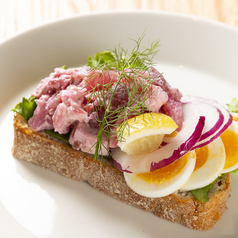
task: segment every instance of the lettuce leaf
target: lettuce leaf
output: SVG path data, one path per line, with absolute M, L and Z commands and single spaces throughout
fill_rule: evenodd
M 208 194 L 209 191 L 212 187 L 217 181 L 218 179 L 224 175 L 226 174 L 221 174 L 219 177 L 210 184 L 202 188 L 197 189 L 193 190 L 191 190 L 191 192 L 195 198 L 197 200 L 201 202 L 205 202 L 209 201 Z M 238 168 L 234 170 L 229 172 L 230 173 L 236 173 L 238 172 Z
M 35 108 L 36 110 L 37 104 L 34 97 L 29 97 L 28 99 L 24 97 L 23 97 L 21 102 L 18 103 L 12 111 L 19 113 L 20 115 L 28 121 L 33 115 Z
M 208 193 L 209 191 L 212 187 L 217 181 L 220 177 L 218 177 L 218 178 L 208 185 L 202 188 L 197 189 L 193 190 L 191 190 L 191 192 L 195 198 L 197 200 L 201 202 L 205 202 L 209 201 Z
M 34 97 L 29 97 L 28 99 L 24 97 L 23 97 L 21 102 L 18 103 L 12 111 L 16 112 L 18 113 L 28 121 L 33 115 L 35 108 L 36 110 L 37 104 Z M 69 143 L 69 137 L 70 133 L 66 134 L 60 134 L 51 130 L 43 130 L 46 132 L 63 141 L 67 143 Z
M 234 170 L 228 173 L 237 173 L 238 172 L 238 168 Z
M 116 59 L 112 52 L 110 51 L 103 51 L 96 54 L 92 57 L 93 56 L 89 56 L 88 59 L 87 66 L 89 66 L 93 68 L 99 68 L 106 65 L 110 68 L 111 66 L 111 68 L 116 66 Z
M 52 130 L 44 130 L 45 132 L 50 134 L 59 139 L 69 144 L 69 140 L 70 132 L 66 134 L 59 134 L 59 133 Z
M 228 110 L 229 112 L 238 113 L 238 100 L 236 98 L 232 98 L 231 103 L 229 104 L 227 104 Z

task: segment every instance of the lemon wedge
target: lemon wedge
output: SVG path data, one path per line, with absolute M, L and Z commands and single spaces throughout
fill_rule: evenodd
M 118 145 L 120 149 L 128 154 L 144 154 L 152 152 L 156 150 L 162 144 L 163 138 L 165 134 L 170 134 L 175 131 L 178 127 L 172 118 L 164 114 L 160 113 L 146 113 L 127 120 L 118 127 L 117 130 L 118 135 L 120 135 L 121 140 L 118 141 Z

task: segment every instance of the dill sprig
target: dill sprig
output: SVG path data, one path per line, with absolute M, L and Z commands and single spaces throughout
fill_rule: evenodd
M 154 41 L 141 51 L 141 44 L 145 35 L 143 35 L 134 41 L 136 45 L 131 52 L 123 49 L 120 45 L 113 50 L 109 50 L 97 53 L 94 57 L 90 56 L 88 58 L 88 65 L 94 71 L 100 72 L 103 77 L 103 83 L 95 85 L 91 90 L 91 94 L 88 99 L 88 103 L 93 102 L 93 106 L 96 113 L 95 118 L 99 126 L 99 131 L 97 136 L 97 140 L 93 147 L 95 146 L 95 153 L 94 158 L 96 162 L 98 157 L 102 155 L 103 149 L 110 150 L 103 143 L 103 137 L 107 138 L 108 146 L 111 139 L 115 139 L 119 141 L 124 141 L 123 132 L 125 129 L 130 130 L 130 126 L 126 123 L 128 119 L 149 111 L 145 101 L 153 95 L 152 85 L 156 78 L 150 80 L 150 70 L 154 63 L 153 59 L 158 51 L 159 44 L 158 40 Z M 105 72 L 109 73 L 111 69 L 118 73 L 119 77 L 116 82 L 105 83 Z M 122 91 L 126 97 L 126 103 L 120 105 L 120 102 L 114 102 L 115 98 L 119 97 Z M 101 108 L 104 112 L 102 117 L 101 113 Z M 118 129 L 116 133 L 116 128 Z

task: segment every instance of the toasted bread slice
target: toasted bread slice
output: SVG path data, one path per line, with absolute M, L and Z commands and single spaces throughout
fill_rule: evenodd
M 153 212 L 157 216 L 172 222 L 180 223 L 186 227 L 198 230 L 207 230 L 212 228 L 220 218 L 226 209 L 226 202 L 230 195 L 230 174 L 227 174 L 219 179 L 209 192 L 209 201 L 204 203 L 197 201 L 190 192 L 184 192 L 178 191 L 168 196 L 160 198 L 150 198 L 141 196 L 130 189 L 127 185 L 124 179 L 123 173 L 114 167 L 109 160 L 105 160 L 103 166 L 101 160 L 94 161 L 93 156 L 87 154 L 73 149 L 67 144 L 46 133 L 42 132 L 38 133 L 33 131 L 29 128 L 26 120 L 16 113 L 14 117 L 14 142 L 12 150 L 13 156 L 54 172 L 56 172 L 70 179 L 81 181 L 86 181 L 93 187 L 101 192 L 121 201 L 125 203 L 147 211 Z

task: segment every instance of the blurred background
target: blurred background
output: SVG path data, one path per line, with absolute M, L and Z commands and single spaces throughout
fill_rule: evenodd
M 238 27 L 238 0 L 0 0 L 0 43 L 10 37 L 16 34 L 42 24 L 62 18 L 69 17 L 79 14 L 86 14 L 97 11 L 120 10 L 155 10 L 175 12 L 194 15 L 222 22 L 233 26 Z

